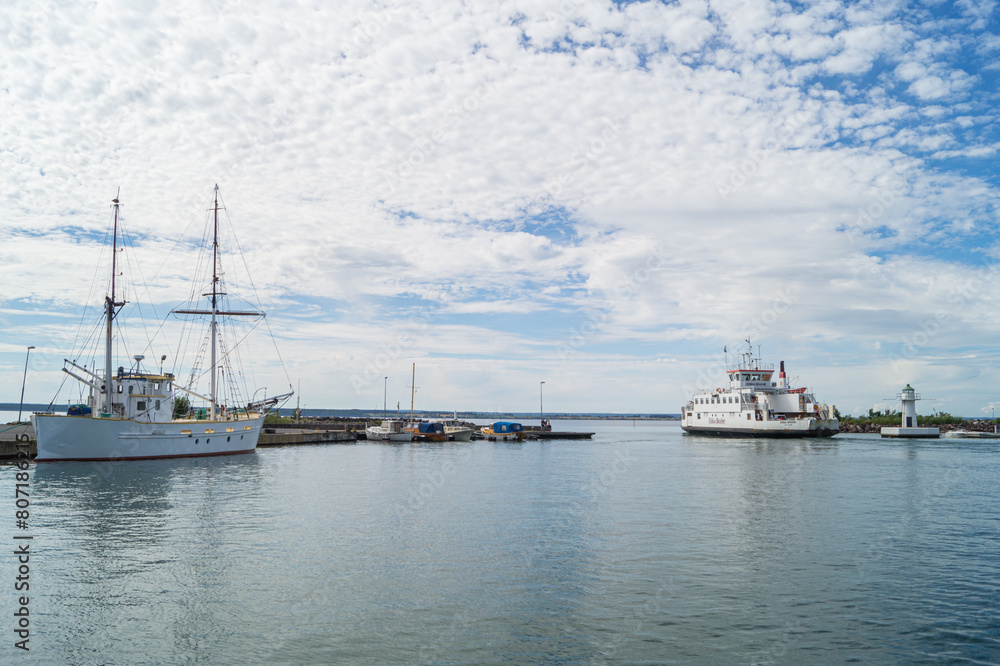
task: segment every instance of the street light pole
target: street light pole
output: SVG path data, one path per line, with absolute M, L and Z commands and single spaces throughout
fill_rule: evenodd
M 543 400 L 543 396 L 542 387 L 545 382 L 540 380 L 540 425 L 544 430 L 544 419 Z
M 28 360 L 30 355 L 30 351 L 36 347 L 32 346 L 28 346 L 27 348 L 25 365 L 24 370 L 22 382 L 22 388 L 19 408 L 18 421 L 20 423 L 23 406 L 23 401 L 25 388 L 26 378 L 26 373 L 28 364 Z
M 386 416 L 387 406 L 386 399 L 387 401 L 387 375 L 384 378 L 384 393 L 383 416 L 383 420 Z

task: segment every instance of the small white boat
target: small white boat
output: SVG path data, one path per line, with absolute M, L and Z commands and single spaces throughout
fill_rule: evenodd
M 454 419 L 450 420 L 445 420 L 441 422 L 444 428 L 444 431 L 449 441 L 471 441 L 471 438 L 474 433 L 474 428 L 463 425 L 460 421 Z
M 507 422 L 495 422 L 480 429 L 480 434 L 489 441 L 521 441 L 524 437 L 523 427 L 521 423 Z
M 1000 434 L 987 432 L 982 432 L 959 430 L 955 430 L 944 433 L 944 438 L 973 439 L 995 439 L 1000 438 Z
M 403 421 L 399 420 L 383 420 L 379 426 L 368 426 L 366 429 L 366 435 L 368 440 L 381 441 L 406 442 L 412 441 L 413 437 L 412 433 L 405 430 Z

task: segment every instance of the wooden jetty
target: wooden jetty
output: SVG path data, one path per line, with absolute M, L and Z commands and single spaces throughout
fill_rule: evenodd
M 595 433 L 589 432 L 554 431 L 550 429 L 539 426 L 523 426 L 524 439 L 529 440 L 533 439 L 542 440 L 566 439 L 573 440 L 591 439 Z

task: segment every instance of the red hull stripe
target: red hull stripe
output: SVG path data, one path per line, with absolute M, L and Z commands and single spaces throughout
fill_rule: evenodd
M 157 456 L 127 457 L 84 458 L 35 458 L 33 462 L 84 462 L 107 461 L 122 461 L 143 460 L 166 459 L 200 457 L 207 457 L 253 453 L 256 449 L 250 449 L 241 451 L 229 451 L 210 453 L 202 453 L 171 455 Z

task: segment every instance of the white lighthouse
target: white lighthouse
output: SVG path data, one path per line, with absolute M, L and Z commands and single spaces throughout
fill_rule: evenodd
M 881 436 L 893 438 L 936 438 L 940 436 L 939 428 L 935 427 L 923 428 L 918 427 L 915 402 L 922 398 L 908 383 L 896 397 L 902 404 L 901 427 L 881 427 Z

